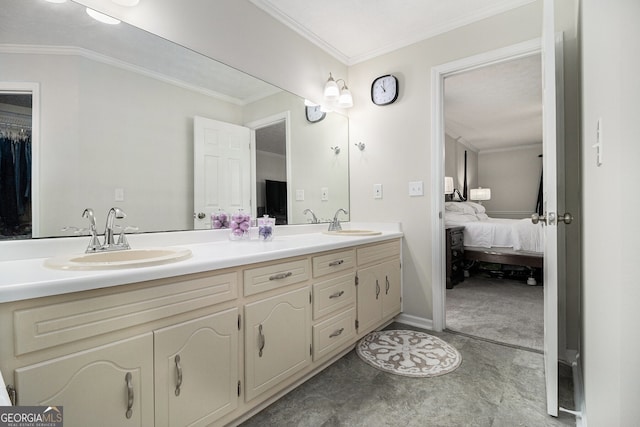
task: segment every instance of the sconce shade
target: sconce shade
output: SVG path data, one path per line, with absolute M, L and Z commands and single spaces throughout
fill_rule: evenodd
M 86 9 L 86 13 L 94 19 L 100 22 L 111 25 L 116 25 L 120 23 L 121 21 L 104 14 L 87 7 Z
M 330 100 L 334 100 L 338 98 L 340 94 L 340 91 L 338 86 L 336 82 L 330 73 L 329 79 L 327 81 L 324 88 L 324 95 L 325 99 Z
M 454 190 L 454 186 L 453 179 L 452 177 L 445 177 L 444 180 L 444 194 L 453 194 Z
M 491 198 L 491 192 L 490 188 L 483 188 L 479 188 L 470 190 L 470 195 L 469 199 L 472 200 L 476 200 L 480 201 L 485 200 L 490 200 Z
M 353 105 L 353 99 L 350 91 L 346 85 L 344 85 L 339 97 L 338 104 L 340 107 L 347 108 L 351 108 Z

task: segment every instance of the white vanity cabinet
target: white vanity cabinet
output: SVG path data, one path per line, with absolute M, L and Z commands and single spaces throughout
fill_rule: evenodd
M 154 423 L 153 376 L 153 337 L 150 333 L 129 339 L 121 340 L 107 345 L 50 360 L 15 370 L 16 387 L 18 391 L 18 405 L 63 406 L 64 426 L 148 426 Z
M 240 265 L 233 267 L 76 292 L 0 303 L 0 368 L 6 381 L 16 387 L 18 405 L 64 406 L 64 426 L 221 426 L 237 424 L 251 413 L 265 407 L 349 351 L 363 335 L 391 321 L 401 309 L 400 238 L 395 238 Z
M 245 305 L 245 400 L 249 401 L 311 364 L 311 307 L 310 296 L 308 286 Z
M 394 316 L 400 313 L 401 307 L 401 279 L 400 246 L 399 240 L 357 249 L 358 266 L 356 286 L 357 292 L 358 335 L 366 334 Z
M 221 312 L 154 331 L 155 405 L 155 426 L 175 426 L 186 425 L 195 426 L 206 425 L 235 410 L 238 405 L 238 334 L 238 308 L 232 308 Z

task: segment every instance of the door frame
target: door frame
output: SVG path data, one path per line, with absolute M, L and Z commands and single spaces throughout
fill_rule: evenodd
M 431 191 L 434 196 L 431 203 L 432 257 L 432 305 L 433 329 L 441 332 L 446 326 L 445 245 L 444 208 L 444 169 L 445 161 L 444 154 L 445 139 L 444 116 L 444 81 L 446 77 L 490 65 L 542 53 L 542 38 L 536 38 L 531 40 L 447 63 L 431 68 L 431 91 L 432 95 L 431 116 L 432 141 L 431 150 L 431 178 L 432 186 Z
M 249 122 L 244 125 L 250 129 L 251 133 L 250 158 L 251 164 L 250 168 L 251 172 L 251 183 L 252 217 L 257 219 L 257 188 L 256 175 L 257 171 L 256 152 L 256 130 L 276 123 L 284 120 L 285 124 L 285 151 L 287 194 L 287 224 L 291 224 L 291 218 L 293 207 L 291 185 L 292 174 L 291 155 L 291 148 L 290 111 L 284 111 L 279 113 Z

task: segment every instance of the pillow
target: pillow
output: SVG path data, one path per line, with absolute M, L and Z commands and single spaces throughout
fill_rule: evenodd
M 474 208 L 466 204 L 466 202 L 445 202 L 445 210 L 448 211 L 454 212 L 463 213 L 474 215 L 476 212 Z
M 478 222 L 478 217 L 477 219 L 476 215 L 449 211 L 445 211 L 445 224 L 461 224 L 471 222 Z
M 466 202 L 462 202 L 464 203 L 472 209 L 473 209 L 475 213 L 484 213 L 486 212 L 486 208 L 482 205 L 478 203 L 468 201 Z
M 489 218 L 487 214 L 485 213 L 478 213 L 475 215 L 478 219 L 479 220 L 483 221 L 484 220 L 488 220 Z

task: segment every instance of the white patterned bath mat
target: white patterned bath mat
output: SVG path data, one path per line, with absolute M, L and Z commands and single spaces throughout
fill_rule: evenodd
M 370 333 L 359 342 L 356 348 L 357 355 L 367 363 L 378 369 L 398 375 L 413 377 L 432 377 L 446 374 L 453 371 L 461 364 L 462 358 L 460 354 L 455 348 L 439 338 L 422 332 L 407 330 L 384 330 Z

